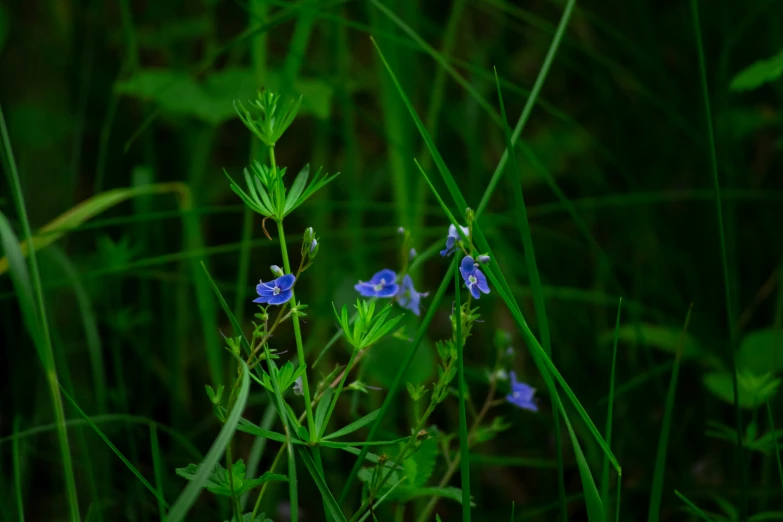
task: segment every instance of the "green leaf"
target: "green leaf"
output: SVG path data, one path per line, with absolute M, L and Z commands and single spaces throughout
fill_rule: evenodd
M 775 373 L 783 370 L 783 330 L 777 329 L 764 329 L 748 333 L 743 339 L 737 353 L 737 368 L 738 372 L 746 371 L 759 376 L 769 372 Z
M 749 409 L 754 409 L 761 405 L 766 399 L 774 394 L 781 383 L 781 379 L 775 379 L 768 375 L 760 377 L 745 373 L 738 376 L 739 407 Z M 732 376 L 729 372 L 715 372 L 703 376 L 703 382 L 706 388 L 714 395 L 729 404 L 734 404 L 734 398 Z
M 380 410 L 380 408 L 362 417 L 356 421 L 338 430 L 327 436 L 323 437 L 323 440 L 335 439 L 354 432 L 372 422 L 377 416 Z
M 705 351 L 693 336 L 686 333 L 685 338 L 680 341 L 681 328 L 666 327 L 645 323 L 638 324 L 626 324 L 616 330 L 617 339 L 621 342 L 628 343 L 641 343 L 672 354 L 676 353 L 678 345 L 682 342 L 682 358 L 696 358 L 705 355 Z M 601 337 L 602 342 L 609 343 L 614 341 L 615 335 L 615 329 L 604 333 Z
M 747 67 L 737 74 L 732 80 L 730 86 L 730 91 L 743 91 L 755 89 L 766 83 L 776 80 L 783 74 L 783 51 L 774 56 L 764 60 L 760 60 Z
M 306 164 L 299 173 L 292 184 L 286 197 L 284 211 L 284 215 L 286 215 L 296 207 L 299 199 L 301 196 L 306 186 L 309 175 L 310 165 Z
M 429 498 L 436 497 L 444 498 L 462 504 L 462 489 L 454 487 L 413 487 L 401 485 L 391 493 L 390 498 L 404 503 L 419 498 L 425 497 Z M 471 507 L 476 505 L 471 499 Z
M 267 472 L 260 477 L 252 479 L 245 479 L 245 465 L 242 458 L 232 465 L 231 477 L 233 481 L 235 494 L 238 496 L 245 493 L 270 481 L 288 481 L 286 476 Z M 212 493 L 217 495 L 228 496 L 232 496 L 229 480 L 229 472 L 218 463 L 208 476 L 205 484 L 205 488 Z M 176 469 L 176 474 L 188 480 L 193 480 L 199 472 L 200 465 L 191 464 L 184 468 L 180 468 Z
M 326 417 L 327 412 L 331 403 L 335 391 L 330 387 L 324 393 L 317 407 L 315 418 L 316 433 L 322 433 L 322 426 Z
M 250 386 L 249 371 L 246 364 L 240 360 L 242 367 L 242 383 L 234 406 L 230 414 L 201 464 L 200 468 L 179 496 L 173 505 L 168 517 L 169 522 L 180 522 L 184 520 L 197 498 L 201 490 L 209 480 L 211 473 L 223 455 L 235 432 L 242 413 L 246 405 Z
M 279 442 L 286 442 L 286 436 L 273 431 L 262 428 L 246 419 L 242 417 L 237 426 L 237 430 L 260 437 Z M 293 440 L 292 443 L 300 443 L 300 441 Z
M 409 482 L 411 488 L 417 488 L 425 485 L 434 471 L 438 452 L 437 440 L 433 436 L 421 443 L 416 453 L 403 461 L 403 467 L 408 478 Z

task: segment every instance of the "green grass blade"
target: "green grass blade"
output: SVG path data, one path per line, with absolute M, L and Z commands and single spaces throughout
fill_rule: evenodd
M 20 522 L 24 522 L 24 504 L 22 488 L 21 463 L 21 456 L 20 439 L 14 437 L 12 449 L 13 469 L 14 495 L 17 511 L 17 517 Z M 18 435 L 21 418 L 16 416 L 13 425 L 13 432 L 14 436 Z
M 418 349 L 423 340 L 450 283 L 456 265 L 451 264 L 440 285 L 422 321 L 415 338 L 406 355 L 403 363 L 397 373 L 378 414 L 366 438 L 366 442 L 371 442 L 375 437 L 385 416 L 388 412 L 406 373 L 409 368 Z M 338 505 L 345 505 L 349 490 L 364 462 L 369 446 L 365 446 L 359 453 L 359 457 L 353 467 L 340 495 Z
M 65 426 L 65 416 L 58 383 L 58 378 L 38 265 L 34 250 L 30 255 L 30 276 L 28 274 L 18 242 L 5 216 L 0 212 L 0 238 L 7 257 L 14 255 L 16 267 L 11 269 L 17 273 L 12 276 L 15 290 L 21 306 L 25 324 L 35 344 L 44 367 L 53 409 L 58 426 L 58 440 L 63 469 L 69 508 L 69 517 L 72 522 L 79 522 L 81 518 L 79 510 L 76 483 L 72 462 L 71 451 Z M 3 112 L 0 105 L 0 136 L 2 140 L 0 151 L 8 178 L 11 184 L 11 189 L 26 241 L 33 240 L 23 195 Z
M 742 422 L 739 398 L 735 350 L 738 342 L 730 279 L 723 215 L 720 185 L 718 171 L 715 140 L 712 120 L 705 61 L 703 49 L 697 0 L 691 0 L 690 4 L 692 13 L 699 66 L 701 87 L 704 104 L 706 125 L 709 139 L 710 157 L 717 225 L 720 241 L 721 262 L 726 305 L 726 320 L 729 326 L 730 342 L 729 347 L 731 366 L 732 382 L 737 440 L 738 466 L 740 478 L 741 504 L 741 518 L 747 518 L 748 514 L 747 502 L 748 492 L 747 475 L 745 469 L 744 445 L 742 439 Z
M 601 500 L 600 495 L 594 481 L 587 462 L 571 424 L 561 404 L 558 411 L 562 412 L 563 418 L 573 446 L 584 492 L 588 518 L 589 522 L 605 522 L 606 518 Z M 560 402 L 559 396 L 554 395 L 553 400 Z M 561 506 L 563 501 L 561 498 Z
M 490 264 L 486 275 L 498 289 L 498 293 L 508 306 L 533 357 L 543 377 L 547 382 L 553 376 L 561 386 L 594 437 L 619 473 L 621 469 L 616 459 L 585 410 L 543 349 L 525 321 L 504 277 L 495 264 Z M 384 57 L 377 43 L 373 40 L 374 45 L 384 63 L 416 125 L 426 143 L 445 182 L 457 206 L 464 209 L 467 204 L 449 171 L 417 114 Z M 478 224 L 474 221 L 474 237 L 480 250 L 488 253 L 491 258 L 495 258 Z M 448 209 L 444 205 L 444 209 L 449 216 Z
M 337 521 L 347 522 L 345 517 L 330 490 L 324 478 L 318 470 L 315 463 L 308 453 L 306 448 L 300 446 L 297 450 L 302 461 L 313 478 L 323 498 L 325 506 L 328 510 L 329 514 Z
M 244 361 L 240 361 L 242 368 L 242 383 L 233 408 L 201 464 L 197 473 L 180 494 L 172 506 L 168 516 L 169 522 L 179 522 L 185 519 L 215 467 L 222 457 L 236 430 L 237 425 L 247 402 L 250 384 L 249 371 Z
M 618 305 L 613 343 L 612 366 L 611 364 L 610 381 L 605 439 L 607 444 L 611 449 L 613 410 L 614 400 L 617 350 L 622 308 L 622 298 L 620 298 Z M 609 482 L 609 460 L 604 456 L 601 486 L 601 494 L 602 504 L 606 507 L 608 502 Z M 618 498 L 619 496 L 620 481 L 618 477 Z
M 117 456 L 125 465 L 139 480 L 156 498 L 166 506 L 165 500 L 160 496 L 158 492 L 146 479 L 139 471 L 122 453 L 79 406 L 77 402 L 61 387 L 61 391 L 63 395 L 77 412 Z
M 662 423 L 653 476 L 648 516 L 648 522 L 657 522 L 659 518 L 667 451 L 669 434 L 675 402 L 676 389 L 685 335 L 689 325 L 692 309 L 692 304 L 686 316 L 673 366 Z
M 459 444 L 461 460 L 460 464 L 462 496 L 462 522 L 469 522 L 471 518 L 470 475 L 470 461 L 466 406 L 466 399 L 468 392 L 464 374 L 464 345 L 462 335 L 462 319 L 460 273 L 455 268 L 454 273 L 455 307 L 456 319 L 456 336 L 455 340 L 458 358 L 459 419 Z M 454 255 L 454 266 L 456 267 L 460 256 Z
M 773 435 L 772 439 L 774 443 L 775 454 L 775 458 L 780 478 L 780 486 L 783 491 L 783 464 L 781 460 L 780 450 L 778 446 L 778 437 Z M 768 415 L 770 430 L 775 433 L 774 421 L 770 404 L 768 399 L 766 402 L 766 407 Z
M 328 440 L 338 438 L 351 433 L 359 429 L 375 420 L 381 410 L 379 409 L 364 416 L 350 424 L 324 437 L 323 440 Z
M 714 519 L 711 517 L 683 495 L 679 491 L 675 490 L 675 495 L 679 498 L 689 507 L 694 511 L 694 513 L 702 519 L 709 522 L 714 522 Z
M 528 120 L 558 49 L 571 16 L 576 0 L 569 0 L 564 10 L 544 61 L 538 74 L 533 87 L 510 139 L 512 147 L 518 139 Z M 486 190 L 475 212 L 476 219 L 478 219 L 485 209 L 499 181 L 506 164 L 511 149 L 507 148 L 497 166 L 489 182 Z
M 153 463 L 153 470 L 158 500 L 158 511 L 161 522 L 165 522 L 166 518 L 166 505 L 163 487 L 163 464 L 161 458 L 157 432 L 157 426 L 154 424 L 150 424 L 150 444 Z
M 529 276 L 534 301 L 534 305 L 542 347 L 547 356 L 551 357 L 551 340 L 545 302 L 545 298 L 536 260 L 534 247 L 523 192 L 520 172 L 512 142 L 511 131 L 508 124 L 502 92 L 498 76 L 495 69 L 495 79 L 505 137 L 505 145 L 511 159 L 511 169 L 513 176 L 511 180 L 512 190 L 514 194 L 517 219 L 516 225 L 521 235 L 524 251 L 524 256 Z M 554 415 L 555 442 L 558 466 L 558 493 L 561 504 L 561 517 L 564 522 L 568 520 L 561 438 L 559 419 L 559 415 Z M 551 395 L 556 395 L 556 390 L 553 382 L 549 391 Z

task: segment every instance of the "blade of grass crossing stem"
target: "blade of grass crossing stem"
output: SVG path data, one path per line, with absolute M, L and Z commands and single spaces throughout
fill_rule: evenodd
M 430 325 L 451 281 L 451 277 L 456 269 L 456 263 L 452 263 L 448 271 L 445 275 L 419 328 L 415 338 L 406 355 L 403 363 L 399 369 L 374 422 L 366 438 L 366 442 L 371 442 L 380 428 L 380 424 L 394 401 L 394 397 Z M 349 490 L 363 464 L 371 445 L 364 445 L 361 450 L 339 497 L 337 505 L 345 505 Z
M 582 481 L 588 518 L 589 522 L 605 522 L 606 518 L 600 496 L 594 481 L 587 462 L 582 451 L 575 433 L 568 418 L 560 404 L 558 409 L 561 412 L 573 446 L 580 475 Z M 553 400 L 559 404 L 560 400 L 557 395 L 553 395 Z
M 22 487 L 21 464 L 21 456 L 20 439 L 14 438 L 12 446 L 13 473 L 14 485 L 14 493 L 17 510 L 17 518 L 20 522 L 24 522 L 24 505 Z M 21 418 L 17 416 L 14 420 L 13 427 L 13 434 L 16 435 L 19 431 L 19 429 Z
M 509 309 L 527 345 L 530 349 L 536 364 L 549 389 L 553 389 L 551 381 L 553 375 L 561 386 L 594 437 L 599 444 L 617 472 L 621 474 L 621 467 L 587 413 L 566 382 L 544 351 L 525 321 L 502 273 L 493 263 L 487 266 L 486 274 Z M 474 236 L 481 250 L 489 253 L 490 257 L 494 258 L 492 251 L 483 235 L 478 224 L 474 222 Z M 429 181 L 426 174 L 422 171 L 443 209 L 453 224 L 458 225 L 452 214 Z M 454 200 L 464 199 L 458 191 L 454 196 Z M 562 406 L 559 402 L 555 401 L 556 405 Z M 493 272 L 497 270 L 497 275 Z
M 611 449 L 613 410 L 615 383 L 617 348 L 618 343 L 620 323 L 622 307 L 622 298 L 619 299 L 613 343 L 613 350 L 611 367 L 609 392 L 605 438 L 607 444 Z M 609 460 L 604 456 L 601 484 L 601 495 L 602 503 L 605 507 L 608 501 L 609 483 Z M 620 481 L 618 477 L 618 498 Z
M 78 404 L 65 390 L 61 388 L 62 394 L 70 403 L 77 412 L 107 445 L 120 459 L 126 466 L 152 494 L 161 502 L 165 504 L 165 500 L 159 496 L 158 492 L 146 479 L 133 464 L 129 461 L 81 408 Z
M 778 436 L 771 437 L 774 442 L 775 456 L 778 470 L 780 478 L 780 486 L 783 491 L 783 464 L 781 461 L 780 451 L 778 445 Z M 768 414 L 770 429 L 775 433 L 774 425 L 774 421 L 771 408 L 768 399 L 766 402 L 766 407 Z
M 714 519 L 698 507 L 677 490 L 675 490 L 675 495 L 694 511 L 694 514 L 698 516 L 703 520 L 710 522 L 713 522 Z
M 46 377 L 56 421 L 60 453 L 62 462 L 71 522 L 80 522 L 76 484 L 71 457 L 70 445 L 65 424 L 65 414 L 59 388 L 54 354 L 49 331 L 36 259 L 34 253 L 30 257 L 33 279 L 32 284 L 20 249 L 18 241 L 5 215 L 0 211 L 0 241 L 9 261 L 10 275 L 20 306 L 24 323 L 32 339 L 43 366 Z M 2 130 L 5 151 L 4 155 L 10 167 L 12 183 L 26 234 L 29 239 L 31 234 L 21 194 L 21 190 L 10 150 L 1 109 L 0 107 L 0 130 Z
M 538 74 L 533 87 L 510 139 L 512 147 L 521 134 L 531 113 L 555 56 L 571 16 L 576 0 L 569 0 L 564 10 L 544 61 Z M 475 213 L 475 218 L 478 219 L 485 209 L 498 183 L 504 169 L 508 156 L 513 151 L 507 147 L 490 180 L 484 195 L 480 201 Z
M 210 476 L 216 465 L 222 457 L 226 448 L 231 441 L 242 413 L 246 405 L 249 393 L 249 371 L 244 361 L 240 361 L 242 368 L 242 383 L 234 406 L 231 412 L 201 464 L 197 473 L 184 489 L 172 506 L 168 516 L 168 522 L 179 522 L 184 520 Z
M 737 346 L 737 334 L 729 274 L 728 260 L 725 237 L 720 184 L 718 174 L 716 151 L 709 96 L 705 61 L 702 43 L 697 0 L 691 0 L 691 7 L 700 73 L 700 77 L 710 149 L 710 160 L 712 175 L 716 213 L 716 218 L 720 242 L 721 258 L 727 315 L 726 319 L 729 325 L 730 343 L 729 347 L 730 355 L 736 429 L 739 466 L 741 498 L 741 518 L 746 519 L 748 515 L 747 506 L 748 485 L 744 462 L 744 445 L 742 439 L 743 432 L 741 414 L 739 403 L 738 382 L 735 355 L 735 346 Z
M 534 305 L 542 347 L 546 354 L 551 357 L 551 340 L 542 285 L 535 257 L 535 252 L 523 194 L 520 173 L 511 139 L 511 132 L 508 123 L 500 84 L 496 68 L 494 73 L 504 132 L 506 149 L 511 160 L 511 169 L 513 176 L 511 180 L 512 190 L 514 194 L 517 217 L 517 226 L 521 234 L 524 250 L 524 256 L 528 271 L 534 301 Z M 565 489 L 565 482 L 559 419 L 559 415 L 554 415 L 555 444 L 557 453 L 558 479 L 558 494 L 561 505 L 561 516 L 564 522 L 567 522 L 568 518 Z M 553 382 L 549 393 L 553 396 L 556 392 Z
M 165 522 L 166 506 L 163 488 L 163 467 L 161 459 L 160 450 L 157 433 L 157 426 L 153 423 L 149 425 L 150 431 L 150 438 L 151 452 L 153 463 L 153 470 L 155 482 L 155 487 L 158 494 L 158 509 L 161 522 Z
M 468 392 L 464 374 L 464 345 L 462 335 L 462 314 L 460 294 L 460 273 L 454 269 L 455 307 L 457 316 L 456 321 L 456 337 L 458 361 L 459 397 L 459 443 L 461 460 L 460 462 L 462 497 L 462 522 L 469 522 L 471 518 L 470 493 L 470 467 L 467 420 L 465 401 Z M 458 258 L 455 254 L 455 263 Z
M 308 453 L 306 448 L 302 447 L 298 447 L 299 456 L 313 478 L 323 498 L 326 507 L 333 518 L 339 522 L 346 522 L 346 519 L 330 490 L 323 476 L 319 471 L 315 463 Z
M 679 338 L 668 391 L 657 452 L 652 484 L 648 516 L 648 522 L 657 522 L 659 519 L 666 460 L 668 441 L 675 401 L 677 382 L 685 336 L 689 325 L 693 305 L 691 305 L 687 313 L 684 325 Z

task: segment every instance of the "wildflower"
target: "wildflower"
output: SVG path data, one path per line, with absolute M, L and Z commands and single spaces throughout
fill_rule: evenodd
M 404 227 L 400 226 L 397 230 L 398 234 L 402 235 L 403 233 L 404 235 L 405 231 Z
M 516 375 L 514 371 L 510 372 L 512 389 L 511 394 L 507 395 L 506 400 L 515 406 L 535 412 L 538 412 L 538 407 L 534 401 L 535 389 L 525 383 L 517 381 Z
M 280 305 L 290 300 L 293 294 L 292 287 L 296 279 L 293 274 L 287 274 L 267 283 L 260 282 L 256 288 L 259 297 L 252 301 L 260 304 L 267 303 L 273 305 Z
M 283 271 L 280 267 L 276 265 L 273 265 L 269 267 L 274 276 L 280 277 L 284 275 Z
M 455 252 L 456 248 L 456 241 L 461 238 L 454 224 L 449 225 L 449 230 L 446 242 L 446 247 L 444 250 L 440 251 L 440 255 L 445 257 L 449 256 Z M 469 233 L 469 229 L 466 227 L 459 226 L 466 238 Z
M 294 394 L 298 396 L 303 394 L 302 385 L 302 378 L 300 375 L 295 381 L 293 387 Z
M 490 261 L 490 256 L 486 255 L 481 255 L 479 256 L 478 256 L 477 260 L 480 264 L 485 265 L 489 263 Z
M 414 258 L 417 254 L 415 248 L 411 248 L 409 254 L 409 261 L 414 259 Z
M 394 297 L 398 292 L 400 286 L 395 283 L 396 275 L 392 270 L 385 269 L 374 274 L 369 282 L 364 282 L 360 281 L 355 285 L 355 289 L 364 297 Z
M 460 271 L 468 289 L 474 298 L 479 299 L 480 297 L 480 291 L 486 294 L 490 292 L 485 275 L 481 271 L 471 256 L 465 256 L 461 262 Z
M 405 275 L 402 281 L 401 287 L 397 295 L 397 300 L 401 307 L 411 310 L 415 315 L 420 316 L 420 299 L 427 296 L 429 292 L 420 293 L 415 290 L 413 284 L 411 277 L 409 275 Z

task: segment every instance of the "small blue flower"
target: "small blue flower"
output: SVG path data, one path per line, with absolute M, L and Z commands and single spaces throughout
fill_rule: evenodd
M 415 248 L 411 248 L 409 252 L 409 261 L 413 260 L 417 254 Z
M 420 304 L 421 298 L 427 296 L 428 292 L 419 293 L 414 288 L 412 279 L 409 275 L 405 275 L 402 281 L 401 287 L 397 295 L 397 302 L 404 308 L 411 310 L 416 316 L 420 316 Z
M 456 248 L 456 241 L 461 238 L 454 224 L 449 225 L 449 230 L 446 242 L 446 247 L 444 250 L 440 251 L 440 255 L 445 257 L 449 256 L 455 252 Z M 460 227 L 466 238 L 469 233 L 469 228 L 460 226 Z
M 252 302 L 262 304 L 267 303 L 271 305 L 280 305 L 290 300 L 293 294 L 292 287 L 296 279 L 293 274 L 287 274 L 267 283 L 260 282 L 256 288 L 259 297 Z
M 534 396 L 536 390 L 527 384 L 522 382 L 517 381 L 516 375 L 514 371 L 510 372 L 512 391 L 511 389 L 511 394 L 507 395 L 506 400 L 510 403 L 520 408 L 529 410 L 534 412 L 538 412 L 538 407 L 535 401 Z
M 364 297 L 394 297 L 398 292 L 400 286 L 395 283 L 396 275 L 392 270 L 385 269 L 374 274 L 369 282 L 360 282 L 355 285 L 355 289 Z
M 479 257 L 478 255 L 477 261 L 481 264 L 485 265 L 489 263 L 490 261 L 490 256 L 486 255 L 480 255 Z
M 468 289 L 474 298 L 479 299 L 480 297 L 480 291 L 486 294 L 491 293 L 485 276 L 478 267 L 471 256 L 465 256 L 461 262 L 460 271 Z

